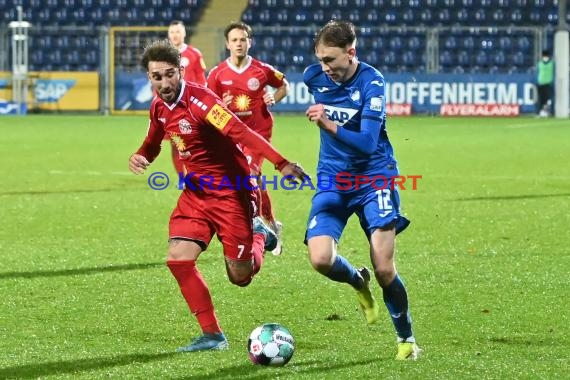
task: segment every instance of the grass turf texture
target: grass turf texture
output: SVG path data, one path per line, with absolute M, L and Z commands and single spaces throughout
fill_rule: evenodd
M 570 199 L 570 125 L 567 120 L 436 118 L 391 118 L 387 127 L 403 174 L 422 174 L 417 191 L 401 191 L 404 210 L 413 223 L 398 239 L 397 265 L 408 288 L 417 339 L 425 354 L 415 363 L 395 362 L 395 335 L 386 310 L 378 324 L 368 328 L 359 312 L 354 292 L 346 285 L 334 283 L 310 269 L 302 239 L 311 197 L 311 191 L 272 191 L 278 217 L 284 224 L 285 251 L 282 257 L 267 256 L 264 268 L 250 286 L 244 289 L 231 285 L 226 278 L 221 251 L 217 241 L 200 257 L 199 266 L 211 289 L 221 324 L 230 341 L 230 351 L 178 355 L 174 349 L 199 333 L 197 322 L 189 313 L 176 284 L 164 264 L 167 245 L 167 220 L 179 192 L 174 187 L 154 192 L 147 185 L 148 173 L 159 170 L 174 175 L 167 148 L 144 176 L 133 176 L 127 172 L 127 159 L 143 139 L 147 123 L 144 117 L 54 116 L 0 117 L 0 221 L 0 294 L 0 378 L 151 378 L 248 379 L 283 378 L 300 379 L 397 378 L 559 378 L 567 376 L 569 279 L 570 265 L 568 238 Z M 250 330 L 264 322 L 279 322 L 291 330 L 298 344 L 292 361 L 284 368 L 264 368 L 250 364 L 245 347 Z M 274 143 L 289 158 L 300 161 L 314 176 L 318 149 L 318 130 L 302 117 L 277 116 Z M 339 250 L 356 266 L 369 265 L 366 241 L 354 218 L 345 231 Z M 266 165 L 267 175 L 275 173 Z M 374 292 L 381 299 L 379 287 Z

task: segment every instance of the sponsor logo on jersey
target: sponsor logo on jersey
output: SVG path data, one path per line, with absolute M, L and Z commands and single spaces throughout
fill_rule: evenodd
M 315 215 L 311 220 L 309 224 L 308 229 L 311 229 L 317 226 L 317 219 Z
M 374 84 L 380 87 L 383 87 L 383 83 L 382 82 L 378 80 L 373 80 L 375 81 L 371 81 L 370 84 Z
M 223 130 L 226 125 L 231 118 L 231 115 L 218 104 L 215 104 L 206 115 L 206 119 L 214 126 L 220 130 Z
M 234 100 L 234 104 L 236 108 L 240 111 L 247 111 L 250 107 L 251 101 L 250 97 L 245 94 L 241 94 L 237 96 L 236 96 Z
M 170 135 L 171 140 L 176 147 L 179 152 L 185 151 L 186 147 L 184 140 L 178 135 L 174 133 Z
M 274 71 L 274 74 L 277 79 L 281 81 L 284 77 L 284 74 L 282 72 L 278 71 Z
M 260 85 L 260 83 L 258 79 L 256 78 L 250 78 L 247 83 L 248 89 L 252 90 L 250 91 L 255 91 L 259 89 Z
M 329 89 L 326 87 L 320 87 L 322 88 L 318 88 L 317 91 L 321 93 L 324 92 L 328 91 Z
M 191 133 L 192 130 L 191 125 L 187 120 L 183 119 L 179 121 L 179 128 L 182 134 L 187 134 Z
M 383 108 L 383 97 L 381 96 L 379 97 L 372 97 L 371 99 L 370 106 L 370 110 L 374 111 L 378 111 L 381 112 Z
M 221 84 L 224 85 L 231 85 L 233 84 L 233 80 L 227 80 L 225 81 L 221 81 Z
M 342 126 L 352 118 L 358 111 L 357 109 L 338 107 L 329 106 L 325 106 L 325 112 L 328 118 L 336 124 Z
M 353 100 L 351 101 L 358 102 L 360 99 L 361 95 L 359 90 L 355 90 L 350 96 L 350 98 Z

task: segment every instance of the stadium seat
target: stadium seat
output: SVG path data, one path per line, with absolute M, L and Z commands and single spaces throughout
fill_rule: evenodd
M 442 25 L 446 25 L 450 22 L 451 18 L 450 12 L 449 9 L 442 9 L 437 12 L 437 22 L 441 24 Z M 430 12 L 430 19 L 431 17 L 431 13 L 429 9 L 427 9 L 422 12 L 422 22 L 424 19 L 424 13 L 426 12 Z
M 503 10 L 501 9 L 497 9 L 493 11 L 492 15 L 492 19 L 495 24 L 500 25 L 504 24 L 505 22 L 505 15 Z
M 462 24 L 466 24 L 468 22 L 469 18 L 469 14 L 467 10 L 463 8 L 459 8 L 461 9 L 458 9 L 455 16 L 456 16 L 455 21 Z
M 281 9 L 275 14 L 276 20 L 279 25 L 285 24 L 285 26 L 288 22 L 288 16 L 290 12 L 289 10 L 285 9 Z
M 511 14 L 510 19 L 511 23 L 515 24 L 516 25 L 521 23 L 522 17 L 522 13 L 520 9 L 514 9 Z
M 360 22 L 360 12 L 358 9 L 354 9 L 350 11 L 348 15 L 348 20 L 355 24 L 359 24 Z
M 297 40 L 298 44 L 299 47 L 307 51 L 312 51 L 313 47 L 313 40 L 311 37 L 305 36 L 303 37 L 302 37 Z
M 420 61 L 417 57 L 414 52 L 410 51 L 407 51 L 403 53 L 402 58 L 402 62 L 405 66 L 412 67 L 413 67 L 421 62 Z
M 450 36 L 446 38 L 445 39 L 443 44 L 446 49 L 454 50 L 457 46 L 457 42 L 455 37 L 454 36 Z
M 500 66 L 504 66 L 506 63 L 506 57 L 504 52 L 503 51 L 499 51 L 493 55 L 493 61 L 495 65 Z
M 499 38 L 499 48 L 503 51 L 510 51 L 512 47 L 512 41 L 511 37 L 504 36 Z
M 444 50 L 444 51 L 440 53 L 439 60 L 440 65 L 444 67 L 449 67 L 455 64 L 452 56 L 450 52 L 446 50 Z
M 288 50 L 292 48 L 295 44 L 295 43 L 291 37 L 289 36 L 283 36 L 280 40 L 279 42 L 280 48 L 284 50 Z
M 267 36 L 260 38 L 256 38 L 257 41 L 261 41 L 261 46 L 266 50 L 273 50 L 275 47 L 275 40 L 273 36 Z
M 408 40 L 408 48 L 413 51 L 414 51 L 425 48 L 425 46 L 422 39 L 418 36 L 411 36 Z
M 241 16 L 241 20 L 246 23 L 251 25 L 255 25 L 255 17 L 254 19 L 255 12 L 252 8 L 248 8 L 243 12 Z
M 420 14 L 420 23 L 424 25 L 430 25 L 432 22 L 432 14 L 430 9 L 422 9 L 421 13 Z
M 325 12 L 321 9 L 316 10 L 318 11 L 313 12 L 313 22 L 318 25 L 319 25 L 325 22 Z
M 486 23 L 487 19 L 487 15 L 485 10 L 483 9 L 477 9 L 474 14 L 474 16 L 475 24 L 479 25 L 483 24 L 484 25 Z
M 517 43 L 518 48 L 521 52 L 528 53 L 530 49 L 531 45 L 531 41 L 528 37 L 524 36 L 522 36 L 518 38 Z
M 403 43 L 402 45 L 402 40 L 399 36 L 395 36 L 390 39 L 389 45 L 392 50 L 398 51 L 402 49 Z
M 413 25 L 415 21 L 415 15 L 413 10 L 411 9 L 407 9 L 402 13 L 401 17 L 404 22 L 409 25 Z
M 378 12 L 376 9 L 372 9 L 366 13 L 366 15 L 365 19 L 366 25 L 375 26 L 376 26 L 380 19 L 380 17 Z

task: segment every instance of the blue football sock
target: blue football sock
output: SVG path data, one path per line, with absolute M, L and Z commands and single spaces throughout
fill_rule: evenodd
M 408 309 L 408 299 L 406 289 L 403 283 L 398 275 L 396 275 L 395 279 L 387 286 L 383 288 L 383 298 L 386 306 L 391 316 L 396 331 L 399 338 L 404 339 L 413 337 L 411 316 Z
M 351 285 L 355 288 L 361 287 L 361 279 L 357 271 L 345 258 L 338 254 L 330 270 L 326 275 L 329 278 L 334 281 L 339 282 L 347 283 Z

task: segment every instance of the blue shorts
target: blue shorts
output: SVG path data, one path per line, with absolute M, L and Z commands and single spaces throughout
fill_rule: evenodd
M 350 216 L 355 213 L 359 218 L 361 227 L 369 239 L 373 231 L 379 228 L 385 228 L 393 224 L 396 229 L 396 234 L 400 233 L 410 224 L 409 220 L 400 214 L 400 201 L 397 186 L 393 189 L 388 188 L 375 190 L 372 186 L 355 191 L 327 190 L 317 192 L 312 200 L 312 206 L 308 221 L 305 237 L 305 243 L 311 238 L 317 236 L 331 236 L 338 242 Z

